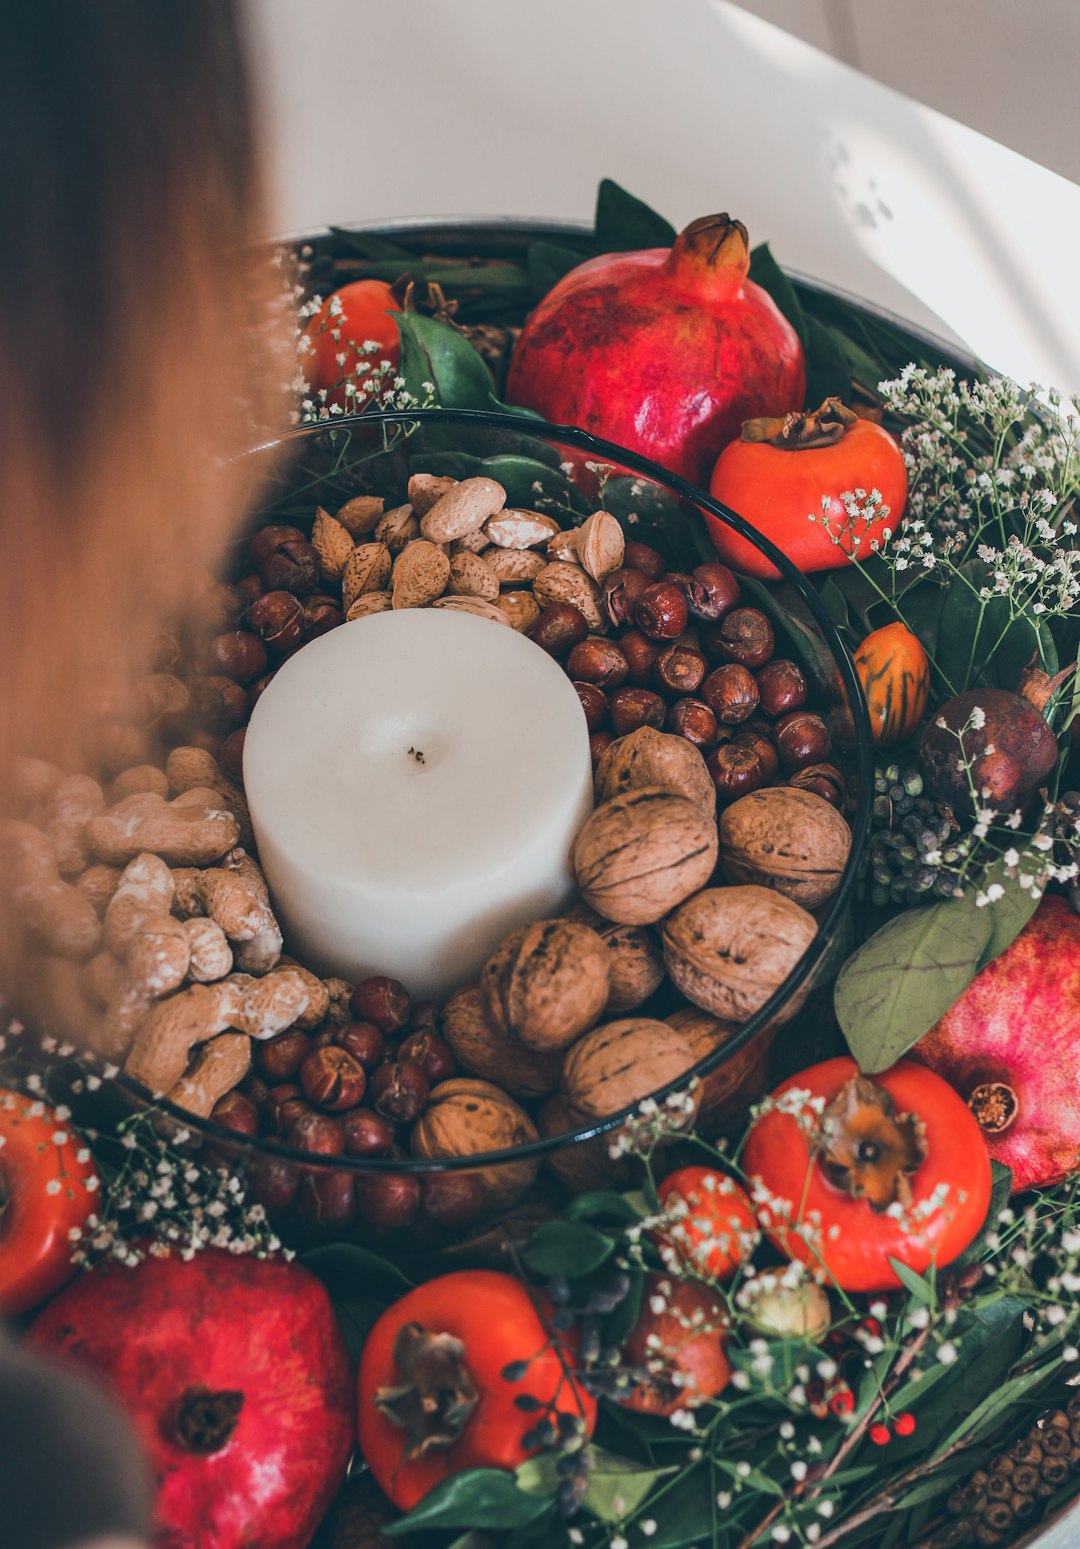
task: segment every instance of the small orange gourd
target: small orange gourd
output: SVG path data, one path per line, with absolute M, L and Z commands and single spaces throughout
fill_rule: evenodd
M 854 662 L 867 702 L 874 744 L 880 747 L 892 747 L 913 735 L 926 711 L 930 687 L 929 659 L 917 637 L 901 623 L 895 622 L 875 631 L 865 638 L 854 654 Z

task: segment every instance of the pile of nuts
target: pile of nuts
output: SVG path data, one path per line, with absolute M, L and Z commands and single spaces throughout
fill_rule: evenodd
M 814 914 L 836 890 L 850 851 L 843 776 L 828 762 L 829 732 L 796 662 L 774 656 L 774 631 L 764 612 L 741 605 L 737 578 L 719 563 L 676 575 L 603 509 L 566 531 L 551 516 L 511 508 L 495 480 L 414 474 L 403 506 L 365 494 L 314 516 L 310 539 L 296 527 L 263 526 L 247 544 L 248 569 L 232 584 L 209 582 L 196 619 L 154 643 L 154 669 L 123 702 L 111 696 L 89 754 L 104 783 L 29 759 L 20 767 L 19 815 L 0 826 L 12 900 L 27 928 L 51 1026 L 195 1117 L 313 1155 L 308 1171 L 265 1147 L 249 1163 L 254 1196 L 315 1226 L 404 1227 L 419 1214 L 451 1226 L 516 1202 L 536 1180 L 533 1160 L 431 1175 L 334 1169 L 335 1157 L 459 1157 L 504 1150 L 608 1117 L 677 1079 L 725 1041 L 782 984 L 817 932 Z M 390 609 L 429 606 L 465 610 L 524 633 L 566 666 L 591 730 L 597 805 L 572 847 L 579 901 L 565 917 L 522 926 L 496 947 L 477 984 L 462 987 L 441 1007 L 414 1003 L 394 979 L 323 980 L 287 957 L 257 861 L 242 785 L 243 730 L 256 700 L 284 659 L 336 625 Z M 763 1048 L 752 1046 L 711 1074 L 693 1094 L 702 1116 L 720 1117 L 760 1075 Z M 603 1145 L 552 1153 L 550 1167 L 570 1188 L 597 1186 L 613 1176 Z M 684 1002 L 663 1021 L 639 1012 L 667 980 Z

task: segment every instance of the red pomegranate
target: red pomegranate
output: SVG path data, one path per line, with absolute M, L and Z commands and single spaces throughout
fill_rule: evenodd
M 133 1268 L 108 1265 L 84 1273 L 44 1309 L 28 1331 L 29 1343 L 97 1373 L 133 1418 L 158 1482 L 156 1545 L 170 1549 L 305 1549 L 341 1482 L 354 1441 L 352 1381 L 347 1351 L 323 1285 L 299 1265 L 206 1249 L 188 1263 L 177 1256 L 146 1259 Z
M 679 235 L 673 247 L 601 256 L 574 269 L 553 288 L 528 318 L 513 355 L 506 389 L 508 402 L 534 409 L 552 421 L 577 425 L 654 459 L 664 467 L 704 485 L 720 450 L 738 435 L 743 419 L 784 413 L 802 406 L 806 370 L 799 338 L 766 292 L 748 279 L 749 259 L 747 229 L 724 213 L 696 220 Z
M 1045 896 L 1031 920 L 1008 949 L 981 971 L 944 1017 L 918 1043 L 909 1056 L 935 1070 L 965 1098 L 982 1127 L 991 1157 L 1012 1169 L 1014 1193 L 1058 1181 L 1080 1168 L 1080 965 L 1080 919 L 1061 896 Z

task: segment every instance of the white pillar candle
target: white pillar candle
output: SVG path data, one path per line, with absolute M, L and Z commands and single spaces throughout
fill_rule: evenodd
M 244 746 L 244 780 L 261 861 L 289 952 L 308 966 L 355 981 L 379 972 L 400 979 L 415 998 L 438 1000 L 473 979 L 502 936 L 520 924 L 560 912 L 573 892 L 568 860 L 571 841 L 592 808 L 592 784 L 587 728 L 576 692 L 554 659 L 514 630 L 454 610 L 402 610 L 355 620 L 316 639 L 284 663 L 254 709 Z

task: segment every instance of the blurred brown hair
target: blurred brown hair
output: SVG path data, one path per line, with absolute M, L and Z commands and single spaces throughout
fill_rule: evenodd
M 268 387 L 274 374 L 255 356 L 265 332 L 269 282 L 250 250 L 266 228 L 239 8 L 232 0 L 34 0 L 8 9 L 0 55 L 0 511 L 4 539 L 0 575 L 4 670 L 0 677 L 0 782 L 11 754 L 27 751 L 78 768 L 83 724 L 101 692 L 135 662 L 147 634 L 197 589 L 200 574 L 239 515 L 244 474 L 228 462 L 276 413 Z

